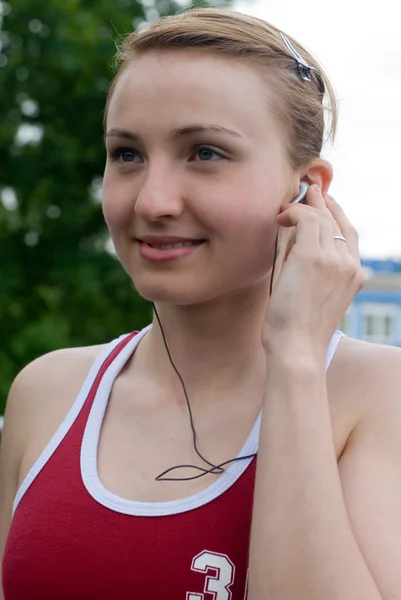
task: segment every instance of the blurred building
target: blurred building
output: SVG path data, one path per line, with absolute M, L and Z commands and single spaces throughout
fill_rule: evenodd
M 367 277 L 367 281 L 363 289 L 354 299 L 340 325 L 340 329 L 349 336 L 371 342 L 399 346 L 401 347 L 401 263 L 394 260 L 373 260 L 363 259 L 362 263 Z

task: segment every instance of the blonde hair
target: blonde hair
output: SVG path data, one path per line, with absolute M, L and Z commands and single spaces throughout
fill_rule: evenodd
M 270 83 L 269 89 L 273 95 L 273 109 L 284 126 L 288 136 L 288 151 L 291 164 L 295 170 L 305 166 L 314 158 L 319 157 L 325 140 L 325 123 L 328 116 L 328 134 L 327 139 L 334 138 L 338 115 L 335 93 L 328 77 L 322 67 L 306 48 L 287 35 L 296 50 L 309 65 L 317 70 L 324 83 L 325 94 L 321 93 L 319 82 L 313 70 L 311 76 L 312 82 L 302 80 L 296 69 L 296 62 L 287 49 L 280 35 L 280 30 L 265 21 L 228 10 L 206 9 L 193 9 L 177 15 L 165 17 L 150 23 L 125 37 L 117 49 L 116 60 L 118 71 L 109 89 L 105 110 L 104 124 L 106 124 L 108 107 L 116 84 L 121 74 L 129 65 L 131 61 L 150 51 L 154 51 L 200 48 L 206 51 L 233 57 L 258 69 Z

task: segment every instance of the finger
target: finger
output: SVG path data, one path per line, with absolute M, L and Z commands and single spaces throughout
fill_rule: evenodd
M 336 238 L 339 236 L 343 236 L 341 228 L 335 217 L 328 207 L 328 200 L 332 197 L 328 195 L 323 196 L 319 186 L 313 184 L 312 188 L 311 201 L 318 209 L 320 213 L 322 221 L 321 226 L 321 246 L 323 250 L 336 253 L 337 254 L 345 257 L 349 255 L 349 249 L 344 241 Z
M 277 219 L 280 226 L 287 228 L 292 227 L 296 227 L 295 236 L 295 241 L 293 245 L 303 250 L 311 252 L 316 252 L 320 250 L 320 223 L 319 218 L 315 210 L 310 207 L 303 205 L 291 205 L 278 215 Z
M 334 240 L 337 253 L 340 257 L 342 257 L 346 258 L 351 256 L 351 253 L 349 248 L 347 242 L 341 239 L 336 239 Z
M 327 204 L 321 192 L 320 187 L 316 184 L 312 184 L 308 189 L 306 196 L 306 204 L 312 207 L 323 211 L 324 212 L 328 212 Z
M 326 205 L 326 201 L 321 194 L 319 187 L 314 194 L 314 207 L 309 205 L 301 204 L 294 205 L 292 204 L 285 205 L 283 208 L 291 210 L 291 207 L 297 206 L 299 210 L 303 211 L 307 215 L 311 213 L 319 220 L 319 247 L 323 250 L 334 253 L 337 253 L 337 243 L 333 236 L 341 235 L 341 231 L 339 227 Z M 317 208 L 324 204 L 324 210 Z
M 327 206 L 327 202 L 321 191 L 320 187 L 316 183 L 308 188 L 307 204 L 312 207 L 318 210 L 321 218 L 320 239 L 320 244 L 322 249 L 329 252 L 334 252 L 344 256 L 348 252 L 347 248 L 341 248 L 337 242 L 341 240 L 336 240 L 335 237 L 342 234 L 339 224 L 338 224 Z
M 337 204 L 331 196 L 327 195 L 326 198 L 327 206 L 339 226 L 341 233 L 339 234 L 346 238 L 346 243 L 340 240 L 336 240 L 337 248 L 339 252 L 343 253 L 343 250 L 339 249 L 339 244 L 347 246 L 348 252 L 352 255 L 354 259 L 360 262 L 359 247 L 358 235 L 356 230 L 351 223 L 343 210 L 338 203 Z
M 320 235 L 320 243 L 322 250 L 335 254 L 339 253 L 338 252 L 338 240 L 336 240 L 334 236 L 341 235 L 341 232 L 338 225 L 333 218 L 327 209 L 327 213 L 325 213 L 321 216 Z

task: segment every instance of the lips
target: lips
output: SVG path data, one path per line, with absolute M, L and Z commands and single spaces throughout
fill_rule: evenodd
M 152 246 L 153 245 L 159 246 L 173 244 L 179 244 L 188 242 L 197 243 L 204 241 L 203 239 L 177 236 L 161 236 L 149 235 L 147 236 L 141 236 L 137 238 L 138 241 Z
M 206 240 L 201 239 L 189 238 L 177 236 L 155 236 L 151 235 L 149 236 L 142 236 L 136 240 L 141 244 L 145 244 L 152 248 L 156 248 L 162 250 L 169 250 L 175 248 L 179 248 L 199 245 Z
M 188 256 L 194 252 L 203 244 L 205 240 L 198 239 L 180 238 L 169 236 L 145 236 L 141 238 L 137 238 L 139 256 L 148 262 L 159 263 L 165 263 L 178 260 Z
M 148 246 L 162 250 L 168 250 L 173 248 L 177 248 L 191 246 L 199 245 L 203 241 L 198 241 L 194 240 L 196 241 L 188 241 L 169 244 L 153 244 L 147 243 Z M 142 243 L 142 244 L 147 242 L 139 242 Z

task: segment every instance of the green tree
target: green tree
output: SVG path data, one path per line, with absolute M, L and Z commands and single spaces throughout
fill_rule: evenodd
M 35 357 L 57 348 L 101 343 L 133 328 L 140 328 L 151 320 L 150 305 L 135 292 L 129 279 L 107 248 L 108 238 L 102 215 L 99 197 L 105 155 L 102 137 L 102 117 L 106 92 L 113 74 L 111 65 L 116 39 L 146 21 L 183 10 L 183 6 L 171 0 L 113 0 L 13 0 L 11 5 L 0 0 L 0 274 L 0 328 L 2 343 L 0 350 L 0 414 L 3 410 L 10 383 L 20 369 Z

